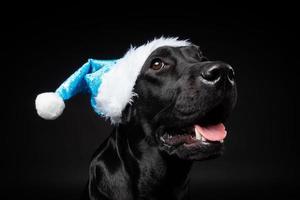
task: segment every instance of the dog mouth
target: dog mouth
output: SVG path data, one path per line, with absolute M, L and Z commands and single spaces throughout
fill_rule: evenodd
M 194 160 L 198 160 L 218 155 L 220 155 L 222 151 L 222 147 L 225 139 L 227 135 L 227 132 L 223 123 L 219 123 L 211 125 L 205 125 L 205 126 L 197 124 L 177 130 L 175 129 L 169 130 L 159 137 L 163 147 L 162 149 L 166 150 L 170 154 L 176 154 L 180 157 L 186 159 Z
M 174 131 L 173 133 L 166 133 L 162 136 L 160 138 L 163 142 L 169 145 L 173 145 L 186 144 L 186 145 L 195 143 L 200 141 L 201 142 L 215 142 L 223 143 L 225 138 L 227 134 L 227 132 L 223 123 L 218 123 L 220 124 L 206 126 L 196 125 L 190 127 L 184 128 L 178 131 Z

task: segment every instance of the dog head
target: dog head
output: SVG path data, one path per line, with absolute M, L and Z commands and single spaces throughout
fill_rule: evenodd
M 145 62 L 136 83 L 134 90 L 137 96 L 130 108 L 134 111 L 129 120 L 134 120 L 143 125 L 147 124 L 147 135 L 159 149 L 162 153 L 171 156 L 175 156 L 187 160 L 200 160 L 217 156 L 222 152 L 223 142 L 226 135 L 226 131 L 223 123 L 232 111 L 236 103 L 237 96 L 236 85 L 234 78 L 234 70 L 230 65 L 220 61 L 210 61 L 203 55 L 198 46 L 192 45 L 184 47 L 174 47 L 164 46 L 159 48 L 152 52 Z

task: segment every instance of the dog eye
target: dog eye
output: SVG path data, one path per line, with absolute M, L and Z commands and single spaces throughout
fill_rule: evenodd
M 158 70 L 164 67 L 165 65 L 165 64 L 162 60 L 157 58 L 158 59 L 154 59 L 151 64 L 151 68 L 154 70 Z

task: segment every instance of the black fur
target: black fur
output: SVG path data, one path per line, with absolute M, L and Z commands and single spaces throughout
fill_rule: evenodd
M 189 199 L 188 186 L 188 173 L 194 160 L 202 160 L 218 156 L 222 151 L 222 143 L 203 143 L 188 147 L 182 144 L 178 145 L 166 145 L 160 138 L 167 133 L 180 135 L 180 129 L 190 127 L 194 124 L 209 125 L 224 122 L 234 107 L 237 95 L 231 67 L 223 62 L 209 61 L 204 57 L 197 46 L 188 47 L 162 47 L 154 51 L 147 59 L 136 82 L 134 91 L 138 94 L 132 105 L 128 105 L 122 114 L 122 123 L 114 129 L 111 135 L 99 148 L 94 155 L 90 165 L 88 189 L 89 199 L 110 199 L 118 200 L 141 199 Z M 154 59 L 161 59 L 166 65 L 161 69 L 157 70 L 150 68 Z M 218 66 L 218 70 L 213 71 L 214 66 Z

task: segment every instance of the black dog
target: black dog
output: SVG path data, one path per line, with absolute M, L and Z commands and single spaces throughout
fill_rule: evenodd
M 111 199 L 118 200 L 141 199 L 189 199 L 188 188 L 188 173 L 194 160 L 202 160 L 218 156 L 222 153 L 223 139 L 226 133 L 222 124 L 231 112 L 236 102 L 237 95 L 232 66 L 222 62 L 208 61 L 202 54 L 197 46 L 192 45 L 187 47 L 161 47 L 152 52 L 146 61 L 136 82 L 134 90 L 138 95 L 134 100 L 133 104 L 127 106 L 122 115 L 122 123 L 116 127 L 109 138 L 102 144 L 94 155 L 90 167 L 88 189 L 90 199 Z

